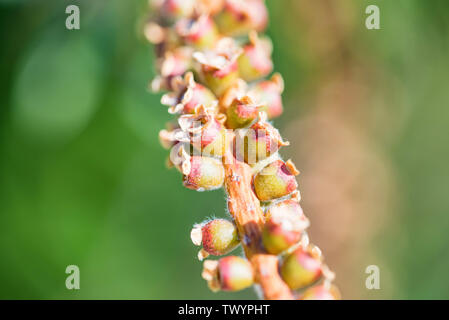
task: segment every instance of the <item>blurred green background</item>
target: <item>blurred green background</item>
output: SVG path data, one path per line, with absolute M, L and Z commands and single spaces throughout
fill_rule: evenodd
M 210 215 L 224 216 L 225 205 L 223 192 L 198 193 L 182 188 L 180 174 L 164 167 L 166 152 L 158 143 L 158 132 L 170 118 L 159 102 L 160 96 L 148 92 L 147 84 L 154 75 L 152 49 L 139 33 L 147 8 L 147 1 L 105 0 L 68 1 L 34 0 L 0 0 L 0 299 L 192 299 L 255 298 L 251 289 L 238 293 L 211 293 L 200 276 L 201 265 L 195 258 L 197 250 L 189 240 L 191 225 Z M 337 271 L 337 282 L 345 298 L 388 299 L 449 298 L 449 32 L 449 2 L 444 0 L 361 1 L 357 0 L 267 0 L 272 22 L 267 33 L 273 38 L 275 67 L 286 78 L 285 113 L 276 123 L 287 139 L 294 142 L 285 154 L 293 158 L 303 173 L 303 205 L 314 226 L 311 231 L 324 253 L 329 252 L 329 265 Z M 81 8 L 81 30 L 71 32 L 65 28 L 65 7 L 75 3 Z M 65 288 L 65 267 L 71 264 L 79 265 L 81 272 L 81 290 L 71 292 Z M 381 272 L 381 290 L 366 290 L 365 285 L 365 267 L 372 264 L 379 265 Z M 365 9 L 368 4 L 378 4 L 381 11 L 381 30 L 366 30 Z M 347 154 L 339 154 L 339 162 L 329 167 L 334 158 L 332 150 L 353 150 L 357 156 L 345 161 Z M 324 189 L 314 178 L 336 176 Z M 312 119 L 307 130 L 301 132 L 302 119 Z M 337 193 L 347 184 L 358 192 Z M 337 145 L 327 137 L 338 136 L 345 129 Z M 319 126 L 314 119 L 327 119 L 329 125 Z

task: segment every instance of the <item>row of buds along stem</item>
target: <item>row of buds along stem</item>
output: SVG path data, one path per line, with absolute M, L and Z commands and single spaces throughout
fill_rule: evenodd
M 258 199 L 260 208 L 264 208 L 264 223 L 261 238 L 261 244 L 265 252 L 278 257 L 279 265 L 279 274 L 297 299 L 335 299 L 339 297 L 338 291 L 331 283 L 334 276 L 324 263 L 319 249 L 309 243 L 306 231 L 310 223 L 304 214 L 299 203 L 300 199 L 296 177 L 299 173 L 291 160 L 283 161 L 279 154 L 280 148 L 289 145 L 270 121 L 282 113 L 283 108 L 281 95 L 284 89 L 282 77 L 277 73 L 268 78 L 273 69 L 271 40 L 263 33 L 268 23 L 268 15 L 264 0 L 151 0 L 152 13 L 144 29 L 145 37 L 156 46 L 156 66 L 158 75 L 150 84 L 154 91 L 167 91 L 162 97 L 161 102 L 177 119 L 160 132 L 160 139 L 163 146 L 170 150 L 169 164 L 182 172 L 184 187 L 198 191 L 221 189 L 225 181 L 226 154 L 231 153 L 235 159 L 248 164 L 252 171 L 251 185 L 246 186 Z M 245 241 L 247 235 L 240 233 L 234 220 L 217 218 L 194 225 L 191 234 L 192 242 L 201 248 L 198 254 L 200 260 L 213 256 L 227 255 Z M 202 275 L 213 291 L 221 290 L 234 291 L 241 290 L 253 285 L 257 279 L 252 265 L 246 258 L 235 256 L 225 256 L 218 260 L 205 260 Z

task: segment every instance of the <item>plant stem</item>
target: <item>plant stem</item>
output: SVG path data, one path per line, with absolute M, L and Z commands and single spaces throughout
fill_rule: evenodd
M 282 279 L 278 271 L 278 256 L 266 254 L 263 248 L 261 241 L 262 230 L 264 223 L 264 215 L 259 202 L 251 187 L 252 183 L 252 171 L 250 166 L 243 162 L 237 160 L 233 155 L 232 148 L 229 147 L 223 158 L 225 173 L 225 186 L 228 198 L 228 209 L 236 224 L 245 254 L 248 259 L 252 263 L 255 273 L 256 282 L 260 285 L 265 299 L 274 300 L 282 299 L 286 300 L 294 298 L 289 288 Z

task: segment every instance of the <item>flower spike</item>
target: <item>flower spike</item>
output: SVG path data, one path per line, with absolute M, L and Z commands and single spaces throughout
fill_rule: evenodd
M 166 129 L 159 131 L 159 139 L 163 147 L 170 150 L 169 166 L 180 170 L 185 188 L 197 191 L 225 189 L 229 219 L 215 218 L 194 225 L 190 235 L 192 242 L 199 250 L 196 256 L 203 261 L 202 276 L 212 291 L 238 291 L 257 284 L 265 299 L 287 299 L 308 300 L 339 299 L 340 295 L 333 283 L 335 275 L 323 262 L 323 256 L 319 248 L 310 243 L 307 231 L 310 223 L 300 205 L 301 197 L 296 179 L 299 172 L 291 160 L 283 161 L 280 155 L 280 149 L 289 145 L 269 120 L 279 117 L 283 110 L 282 93 L 285 87 L 281 75 L 277 73 L 266 79 L 273 72 L 272 41 L 263 33 L 268 23 L 268 13 L 264 0 L 151 0 L 152 14 L 144 29 L 145 38 L 155 46 L 157 77 L 149 84 L 153 91 L 166 91 L 160 101 L 176 119 Z M 244 256 L 225 256 L 241 244 Z M 220 256 L 218 260 L 206 259 L 212 256 Z

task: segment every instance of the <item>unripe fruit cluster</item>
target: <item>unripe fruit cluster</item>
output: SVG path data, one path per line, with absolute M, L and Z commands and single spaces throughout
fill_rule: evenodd
M 169 113 L 177 116 L 177 121 L 166 130 L 160 131 L 160 140 L 166 148 L 171 149 L 169 164 L 179 169 L 183 176 L 183 185 L 189 189 L 200 191 L 214 190 L 222 187 L 225 181 L 225 156 L 229 153 L 236 159 L 249 165 L 253 174 L 249 191 L 253 192 L 260 207 L 266 208 L 260 240 L 265 253 L 279 256 L 279 272 L 286 284 L 293 290 L 305 288 L 325 277 L 325 283 L 304 292 L 302 299 L 338 297 L 329 285 L 331 274 L 323 263 L 319 251 L 308 245 L 306 231 L 309 223 L 299 204 L 299 194 L 296 178 L 299 172 L 290 160 L 283 162 L 278 152 L 281 147 L 288 145 L 269 121 L 281 114 L 283 109 L 281 95 L 284 87 L 282 78 L 278 73 L 267 79 L 273 69 L 271 40 L 263 34 L 268 22 L 268 15 L 264 0 L 153 0 L 153 15 L 145 27 L 145 37 L 156 46 L 158 76 L 150 83 L 154 91 L 165 90 L 161 103 L 168 106 Z M 239 227 L 234 220 L 212 219 L 195 225 L 191 233 L 191 238 L 194 244 L 202 247 L 197 257 L 202 260 L 209 256 L 222 256 L 229 253 L 245 240 L 244 228 Z M 234 291 L 243 289 L 252 285 L 257 277 L 251 264 L 247 259 L 235 256 L 228 256 L 215 260 L 204 260 L 203 278 L 207 279 L 210 289 Z

